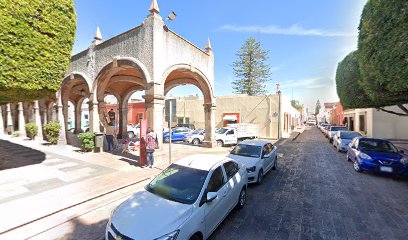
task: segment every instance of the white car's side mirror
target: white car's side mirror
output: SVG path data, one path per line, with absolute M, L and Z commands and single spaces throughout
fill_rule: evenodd
M 216 197 L 217 199 L 217 193 L 215 192 L 209 192 L 208 191 L 207 196 L 206 202 L 212 202 Z

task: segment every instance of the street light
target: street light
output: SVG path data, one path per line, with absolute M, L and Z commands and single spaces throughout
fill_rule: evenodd
M 172 11 L 165 20 L 166 21 L 171 21 L 175 20 L 176 16 L 177 17 L 176 13 L 175 13 Z

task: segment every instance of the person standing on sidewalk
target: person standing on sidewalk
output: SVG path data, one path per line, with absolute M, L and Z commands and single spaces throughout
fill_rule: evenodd
M 157 137 L 153 130 L 149 127 L 147 131 L 146 144 L 147 163 L 147 167 L 148 167 L 152 168 L 154 163 L 154 153 L 156 145 L 156 139 Z
M 108 145 L 108 152 L 112 151 L 114 146 L 115 130 L 113 122 L 109 122 L 109 123 L 105 128 L 105 132 L 106 138 Z

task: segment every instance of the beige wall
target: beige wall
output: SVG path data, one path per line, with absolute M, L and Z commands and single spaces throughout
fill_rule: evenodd
M 359 115 L 366 114 L 366 121 L 367 131 L 363 134 L 368 137 L 380 138 L 393 139 L 408 139 L 408 118 L 391 114 L 371 108 L 366 109 L 357 109 L 347 110 L 343 113 L 345 117 L 354 116 L 354 131 L 359 131 Z M 398 112 L 400 111 L 398 107 L 393 106 L 391 107 L 386 107 L 386 109 L 391 110 Z
M 375 120 L 373 130 L 373 137 L 385 138 L 394 139 L 408 139 L 408 117 L 393 115 L 395 114 L 390 114 L 383 111 L 379 111 L 374 109 L 373 112 L 373 116 Z M 390 107 L 386 107 L 387 110 L 391 110 L 397 112 L 402 112 L 399 108 L 395 106 Z
M 216 127 L 218 128 L 223 127 L 223 117 L 224 113 L 240 113 L 240 123 L 249 123 L 256 124 L 259 129 L 260 137 L 276 139 L 278 136 L 278 95 L 272 95 L 267 97 L 263 96 L 232 95 L 234 96 L 221 96 L 216 98 Z M 177 98 L 177 117 L 190 117 L 190 123 L 195 125 L 196 128 L 204 128 L 204 110 L 202 97 L 193 97 Z M 299 121 L 300 114 L 288 104 L 285 98 L 281 96 L 282 111 L 281 120 L 281 129 L 283 129 L 283 117 L 284 113 L 289 113 L 292 118 L 296 119 L 295 123 Z

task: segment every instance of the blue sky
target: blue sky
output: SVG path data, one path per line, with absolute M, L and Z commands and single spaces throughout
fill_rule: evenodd
M 180 0 L 158 0 L 161 17 L 165 17 L 173 10 L 177 15 L 175 22 L 168 22 L 168 27 L 201 48 L 205 47 L 206 39 L 210 37 L 215 57 L 215 92 L 217 96 L 233 94 L 231 83 L 234 79 L 231 63 L 236 59 L 235 54 L 249 36 L 260 40 L 263 48 L 269 51 L 269 62 L 272 72 L 271 80 L 267 85 L 267 90 L 271 93 L 275 92 L 275 84 L 280 82 L 283 93 L 298 100 L 306 106 L 312 109 L 318 98 L 322 102 L 334 101 L 338 100 L 335 89 L 334 77 L 337 63 L 353 50 L 356 49 L 359 19 L 366 0 L 258 0 L 254 1 L 242 0 L 210 0 L 202 1 Z M 140 24 L 147 16 L 151 0 L 117 0 L 113 1 L 81 0 L 74 0 L 77 14 L 77 30 L 73 53 L 77 53 L 87 48 L 92 40 L 95 32 L 96 26 L 100 27 L 104 41 Z M 170 93 L 176 96 L 184 96 L 193 93 L 201 93 L 194 87 L 188 86 L 174 88 Z

